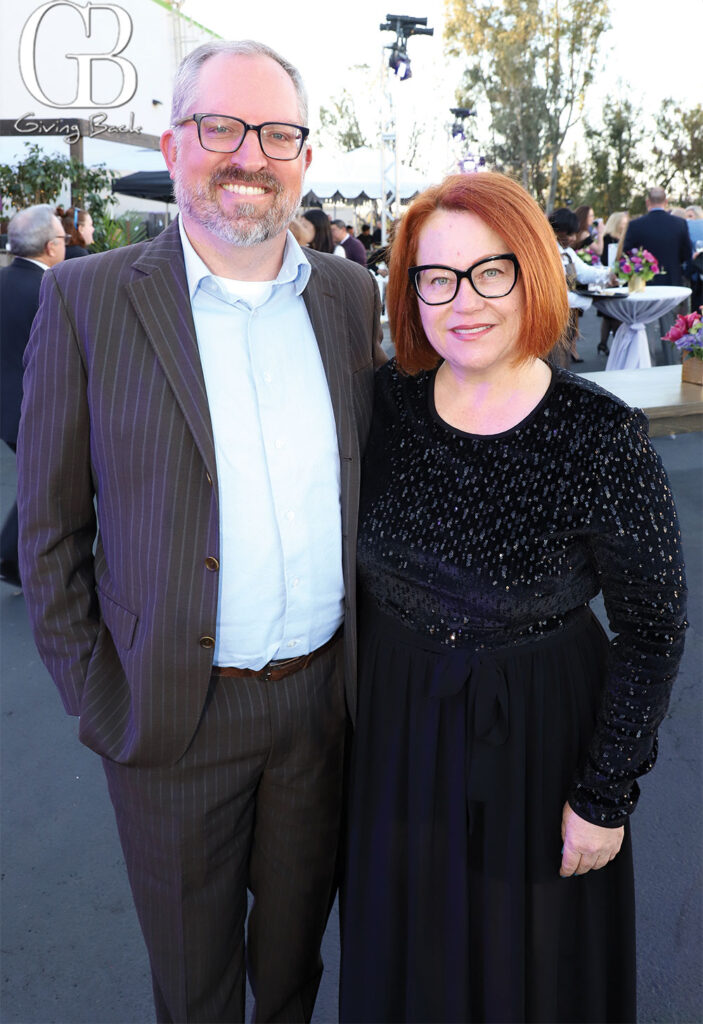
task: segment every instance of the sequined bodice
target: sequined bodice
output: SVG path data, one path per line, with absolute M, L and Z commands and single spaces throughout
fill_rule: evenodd
M 683 646 L 685 588 L 678 523 L 666 475 L 647 435 L 645 417 L 585 379 L 557 368 L 546 395 L 527 418 L 506 432 L 492 436 L 467 435 L 447 425 L 437 416 L 433 400 L 434 372 L 407 378 L 391 362 L 377 373 L 374 420 L 366 451 L 360 515 L 358 562 L 362 592 L 410 628 L 453 646 L 489 649 L 518 643 L 559 629 L 602 588 L 611 627 L 618 635 L 612 643 L 602 719 L 594 739 L 594 777 L 586 766 L 581 783 L 592 791 L 596 781 L 612 822 L 623 813 L 624 791 L 604 791 L 604 775 L 625 771 L 633 778 L 653 764 L 655 728 L 663 714 Z M 623 744 L 621 731 L 640 731 L 640 719 L 647 721 L 643 734 Z M 634 766 L 623 763 L 636 749 Z

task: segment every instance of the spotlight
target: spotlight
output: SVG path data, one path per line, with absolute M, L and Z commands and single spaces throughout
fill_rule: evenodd
M 407 52 L 407 41 L 411 35 L 419 34 L 432 35 L 435 31 L 431 28 L 426 28 L 427 18 L 414 18 L 409 16 L 387 14 L 387 21 L 379 26 L 381 31 L 392 31 L 396 33 L 396 41 L 386 48 L 390 49 L 389 66 L 402 81 L 406 80 L 412 77 L 409 58 Z

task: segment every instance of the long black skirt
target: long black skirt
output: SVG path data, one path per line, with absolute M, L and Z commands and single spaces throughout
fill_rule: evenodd
M 346 868 L 342 892 L 342 951 L 340 1019 L 348 1024 L 404 1022 L 631 1022 L 636 1020 L 634 890 L 629 827 L 620 854 L 604 869 L 565 879 L 560 877 L 562 811 L 578 764 L 584 758 L 596 718 L 608 642 L 594 615 L 585 608 L 559 634 L 486 655 L 444 647 L 413 633 L 377 610 L 363 609 L 360 637 L 359 705 L 352 756 Z

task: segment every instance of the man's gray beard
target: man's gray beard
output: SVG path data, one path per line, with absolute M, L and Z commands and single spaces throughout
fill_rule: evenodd
M 176 203 L 180 210 L 225 242 L 244 247 L 257 245 L 279 234 L 287 228 L 300 204 L 302 189 L 291 195 L 282 189 L 275 195 L 273 205 L 264 213 L 260 215 L 255 204 L 247 203 L 240 204 L 231 214 L 225 214 L 217 200 L 218 183 L 211 181 L 190 188 L 184 184 L 177 164 L 174 170 L 173 186 Z M 248 184 L 263 184 L 263 181 L 247 180 L 243 178 L 225 180 L 238 180 Z M 245 176 L 254 180 L 256 175 Z

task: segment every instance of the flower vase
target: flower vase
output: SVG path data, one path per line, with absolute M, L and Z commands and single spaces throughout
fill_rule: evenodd
M 682 364 L 682 382 L 686 382 L 703 386 L 703 359 L 699 359 L 693 356 L 684 357 Z
M 646 282 L 644 278 L 641 274 L 633 274 L 628 280 L 628 294 L 636 294 L 644 291 L 646 286 Z

